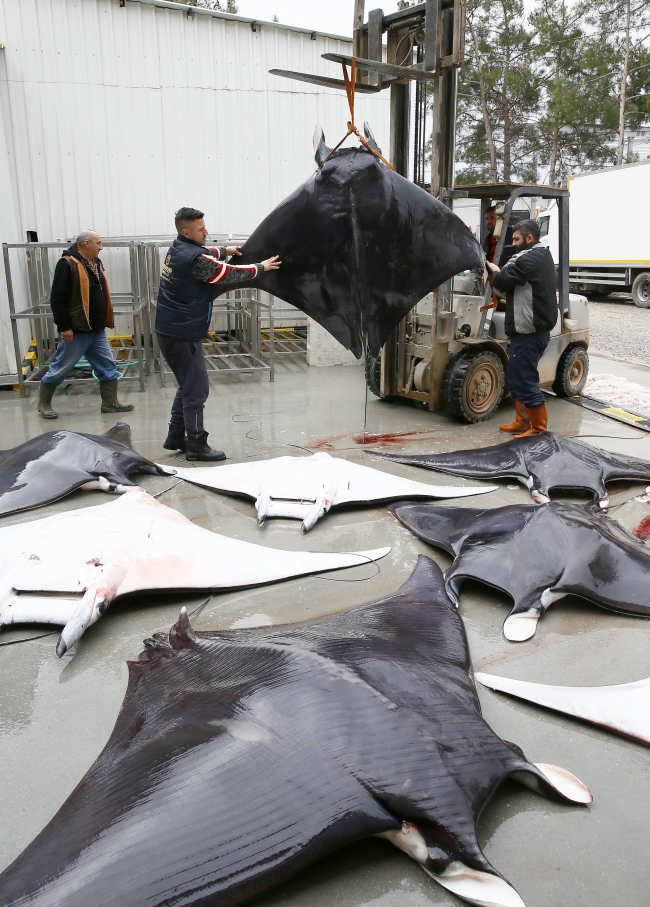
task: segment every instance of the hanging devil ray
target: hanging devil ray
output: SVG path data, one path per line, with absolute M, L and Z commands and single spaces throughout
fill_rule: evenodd
M 273 210 L 248 239 L 236 264 L 256 263 L 278 254 L 283 264 L 279 270 L 265 272 L 246 285 L 259 288 L 292 304 L 315 320 L 360 359 L 365 341 L 375 357 L 392 331 L 414 305 L 444 281 L 464 270 L 483 267 L 484 257 L 479 243 L 460 219 L 427 192 L 390 169 L 364 148 L 347 148 L 334 152 L 330 158 L 321 128 L 317 127 L 314 139 L 318 169 L 305 183 Z M 365 131 L 370 145 L 378 149 L 366 123 Z M 227 292 L 228 285 L 221 285 L 216 294 Z
M 464 579 L 474 579 L 504 591 L 514 600 L 514 607 L 504 623 L 504 634 L 510 641 L 523 641 L 535 635 L 538 620 L 550 605 L 568 595 L 575 595 L 607 609 L 638 617 L 650 617 L 648 578 L 650 574 L 650 554 L 644 545 L 615 523 L 585 507 L 566 503 L 552 502 L 541 507 L 533 505 L 512 505 L 491 510 L 404 503 L 393 504 L 388 507 L 404 525 L 425 541 L 448 552 L 456 559 L 444 575 L 448 592 L 458 601 L 459 587 Z
M 650 462 L 629 456 L 602 451 L 589 445 L 548 432 L 536 436 L 514 439 L 505 443 L 484 448 L 435 454 L 403 455 L 371 451 L 376 457 L 473 479 L 491 479 L 513 477 L 525 483 L 537 503 L 548 503 L 551 489 L 576 489 L 590 491 L 604 509 L 609 503 L 605 482 L 621 479 L 650 480 Z
M 129 425 L 119 422 L 103 435 L 99 436 L 63 430 L 46 432 L 12 449 L 0 451 L 0 516 L 39 507 L 64 497 L 79 488 L 119 493 L 134 485 L 129 476 L 135 471 L 161 475 L 173 473 L 170 469 L 155 464 L 133 450 Z
M 650 746 L 650 678 L 623 684 L 591 687 L 576 687 L 539 684 L 482 673 L 476 673 L 474 678 L 486 687 L 583 720 Z
M 260 526 L 267 518 L 280 517 L 302 520 L 302 530 L 307 531 L 335 505 L 365 503 L 408 498 L 444 498 L 470 496 L 495 491 L 497 486 L 438 486 L 415 482 L 320 452 L 308 457 L 282 457 L 217 467 L 175 468 L 176 475 L 193 484 L 225 492 L 244 495 L 254 499 Z
M 473 681 L 464 626 L 445 590 L 439 567 L 422 556 L 412 576 L 394 595 L 338 615 L 308 622 L 254 630 L 195 633 L 184 610 L 169 636 L 158 634 L 145 641 L 146 650 L 129 667 L 129 684 L 117 723 L 103 752 L 51 822 L 0 878 L 0 907 L 167 907 L 171 905 L 233 907 L 272 887 L 336 848 L 371 835 L 383 836 L 420 863 L 437 882 L 470 903 L 495 907 L 524 907 L 520 897 L 483 855 L 476 833 L 477 818 L 499 784 L 509 777 L 562 803 L 589 804 L 592 798 L 585 786 L 562 768 L 529 762 L 517 746 L 503 742 L 483 720 Z
M 115 598 L 131 593 L 160 590 L 173 591 L 220 589 L 258 585 L 307 574 L 363 564 L 384 557 L 391 548 L 358 553 L 317 553 L 277 550 L 233 539 L 202 529 L 176 511 L 161 504 L 141 489 L 134 489 L 111 503 L 58 514 L 44 519 L 0 529 L 0 625 L 24 623 L 48 623 L 64 626 L 55 651 L 60 658 L 81 636 L 87 627 L 98 620 Z

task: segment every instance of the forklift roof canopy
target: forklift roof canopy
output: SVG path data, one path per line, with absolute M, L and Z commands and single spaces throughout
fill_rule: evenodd
M 568 189 L 553 187 L 547 185 L 525 184 L 510 182 L 491 184 L 478 184 L 457 186 L 456 188 L 462 191 L 467 191 L 469 198 L 482 199 L 509 199 L 514 193 L 518 196 L 532 196 L 551 199 L 555 198 L 568 197 L 569 193 Z

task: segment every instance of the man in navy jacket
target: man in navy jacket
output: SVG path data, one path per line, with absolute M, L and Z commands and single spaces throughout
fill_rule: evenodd
M 538 364 L 550 341 L 550 332 L 555 326 L 558 316 L 555 266 L 550 251 L 539 243 L 540 229 L 536 220 L 525 220 L 516 225 L 513 231 L 513 242 L 517 251 L 502 269 L 492 263 L 487 263 L 493 274 L 493 288 L 506 293 L 505 333 L 510 337 L 510 354 L 506 374 L 506 384 L 515 401 L 517 415 L 514 423 L 500 426 L 500 430 L 520 437 L 539 434 L 547 429 L 547 408 L 539 383 Z
M 281 263 L 276 256 L 256 265 L 237 266 L 226 262 L 228 256 L 241 254 L 238 247 L 206 247 L 207 232 L 203 212 L 185 206 L 175 214 L 175 223 L 178 234 L 166 256 L 161 275 L 156 312 L 155 330 L 161 352 L 174 374 L 178 387 L 172 406 L 168 435 L 163 445 L 165 449 L 186 451 L 186 459 L 209 461 L 225 459 L 225 453 L 211 449 L 207 443 L 208 434 L 204 429 L 203 417 L 204 405 L 209 393 L 209 384 L 202 343 L 209 327 L 216 286 L 228 284 L 234 287 L 255 278 L 261 271 L 277 269 Z

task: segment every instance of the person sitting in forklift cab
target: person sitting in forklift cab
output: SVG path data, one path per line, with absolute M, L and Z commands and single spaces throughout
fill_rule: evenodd
M 494 262 L 498 239 L 494 234 L 497 221 L 496 206 L 492 205 L 486 212 L 486 224 L 488 232 L 483 242 L 483 250 L 488 262 Z M 499 265 L 502 269 L 506 263 L 512 258 L 516 251 L 513 241 L 513 230 L 509 227 L 507 228 L 504 246 L 499 261 Z
M 505 332 L 510 339 L 510 352 L 506 375 L 506 384 L 515 401 L 516 418 L 513 423 L 500 426 L 500 430 L 521 437 L 539 434 L 547 429 L 547 408 L 539 383 L 538 364 L 550 341 L 550 332 L 555 326 L 558 316 L 555 266 L 550 251 L 540 243 L 540 226 L 535 220 L 526 220 L 517 224 L 513 231 L 513 241 L 516 252 L 502 270 L 492 262 L 487 267 L 492 271 L 494 288 L 506 294 Z

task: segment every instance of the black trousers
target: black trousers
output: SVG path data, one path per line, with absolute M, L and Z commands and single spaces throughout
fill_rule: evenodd
M 178 339 L 157 333 L 160 350 L 164 358 L 172 370 L 178 384 L 178 388 L 172 405 L 170 423 L 184 426 L 188 435 L 195 437 L 201 435 L 204 430 L 203 414 L 205 402 L 209 394 L 209 380 L 201 341 Z
M 528 408 L 535 408 L 545 403 L 545 398 L 539 387 L 539 375 L 538 368 L 539 362 L 548 345 L 550 338 L 550 332 L 546 331 L 527 334 L 516 334 L 511 337 L 510 355 L 506 372 L 506 386 L 514 398 Z

